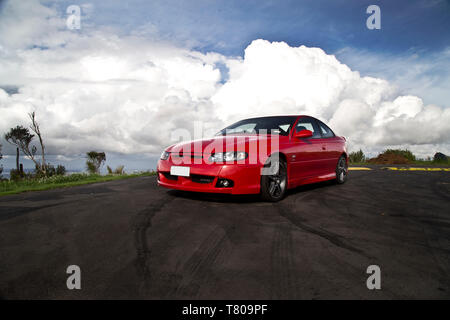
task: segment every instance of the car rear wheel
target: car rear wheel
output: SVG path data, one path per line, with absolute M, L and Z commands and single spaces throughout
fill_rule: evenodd
M 339 159 L 337 164 L 336 171 L 336 182 L 339 184 L 343 184 L 347 179 L 348 171 L 348 167 L 347 163 L 346 158 L 343 154 Z
M 262 199 L 266 201 L 275 202 L 280 200 L 284 197 L 287 187 L 287 166 L 286 162 L 282 159 L 276 159 L 275 157 L 271 157 L 264 168 L 263 173 L 261 177 L 261 195 Z

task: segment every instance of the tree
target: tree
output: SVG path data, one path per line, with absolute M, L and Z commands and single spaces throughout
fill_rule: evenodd
M 87 156 L 88 160 L 86 162 L 87 170 L 92 174 L 99 173 L 100 169 L 100 168 L 104 163 L 106 160 L 106 156 L 104 152 L 89 151 L 91 152 L 87 152 Z
M 40 168 L 45 177 L 46 175 L 45 148 L 39 126 L 35 118 L 35 112 L 33 111 L 34 112 L 28 114 L 32 122 L 30 126 L 31 129 L 38 137 L 41 148 L 41 155 L 42 159 Z
M 350 163 L 362 163 L 366 161 L 366 158 L 362 150 L 360 149 L 359 151 L 355 152 L 351 152 L 349 155 L 349 159 Z
M 15 128 L 11 128 L 9 132 L 6 133 L 4 137 L 6 141 L 13 145 L 17 146 L 16 163 L 17 169 L 19 172 L 19 149 L 33 161 L 36 165 L 40 166 L 39 162 L 35 160 L 35 155 L 37 150 L 35 146 L 30 145 L 34 137 L 34 135 L 30 133 L 28 129 L 21 126 L 16 126 Z

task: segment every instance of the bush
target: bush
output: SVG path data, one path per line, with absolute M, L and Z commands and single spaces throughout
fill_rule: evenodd
M 56 169 L 56 175 L 65 175 L 66 171 L 66 169 L 64 165 L 58 165 Z
M 66 171 L 65 167 L 63 165 L 59 165 L 55 168 L 54 166 L 49 163 L 48 162 L 45 166 L 46 174 L 44 174 L 41 167 L 37 165 L 35 166 L 34 175 L 35 178 L 51 177 L 57 175 L 65 175 Z
M 401 156 L 407 159 L 408 161 L 413 162 L 417 159 L 416 158 L 414 154 L 409 150 L 407 149 L 403 150 L 399 149 L 388 149 L 382 154 L 389 155 L 394 155 Z
M 445 154 L 438 152 L 434 155 L 433 160 L 433 162 L 438 163 L 447 163 L 449 162 L 449 158 Z
M 120 175 L 124 174 L 124 165 L 120 165 L 115 169 L 114 173 Z
M 19 170 L 15 169 L 11 169 L 10 172 L 10 180 L 15 181 L 16 181 L 20 180 L 26 177 L 25 173 L 24 173 Z
M 355 152 L 351 152 L 349 155 L 349 162 L 352 163 L 362 163 L 366 161 L 366 158 L 362 150 L 360 149 L 359 151 Z
M 112 174 L 121 175 L 125 174 L 124 169 L 124 165 L 119 165 L 114 171 L 111 167 L 107 166 L 107 168 L 108 174 Z

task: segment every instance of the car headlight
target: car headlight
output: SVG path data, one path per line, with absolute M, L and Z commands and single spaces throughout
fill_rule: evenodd
M 216 153 L 210 155 L 209 160 L 211 162 L 225 162 L 236 161 L 245 160 L 248 156 L 249 155 L 245 152 L 239 151 L 241 152 L 234 152 Z
M 166 160 L 170 157 L 169 156 L 170 153 L 166 151 L 163 151 L 160 157 L 161 160 Z

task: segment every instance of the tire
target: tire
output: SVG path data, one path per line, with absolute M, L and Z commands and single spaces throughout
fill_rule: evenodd
M 347 163 L 346 158 L 343 154 L 339 159 L 336 168 L 336 182 L 339 184 L 343 184 L 347 180 L 348 172 L 348 167 Z
M 287 165 L 285 161 L 281 158 L 277 159 L 274 157 L 270 157 L 264 167 L 265 174 L 261 174 L 261 198 L 265 201 L 276 202 L 282 199 L 285 195 L 287 188 Z

